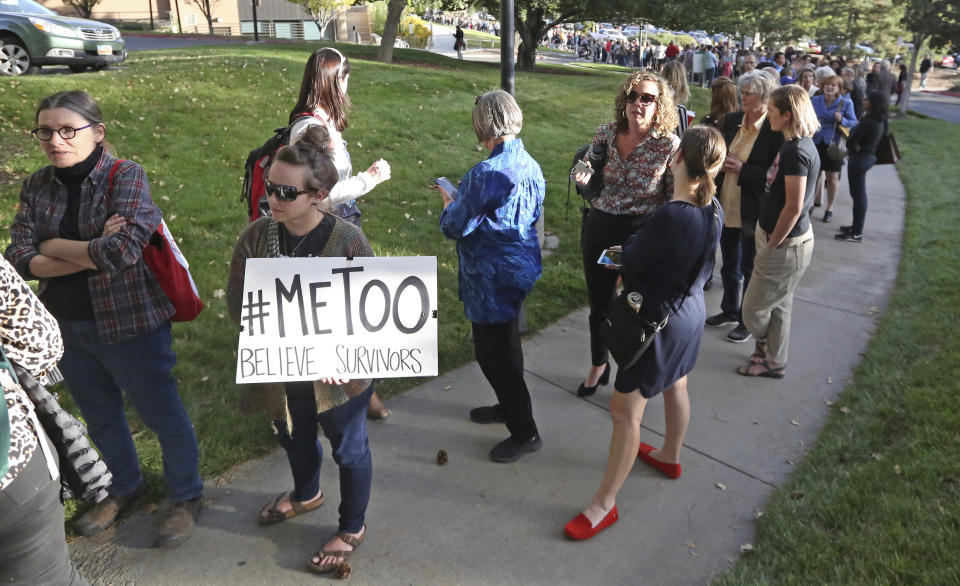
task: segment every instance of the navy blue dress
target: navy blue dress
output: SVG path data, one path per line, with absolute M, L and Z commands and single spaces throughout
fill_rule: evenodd
M 646 398 L 655 396 L 692 371 L 696 361 L 706 316 L 702 287 L 713 271 L 715 254 L 710 254 L 687 291 L 681 291 L 697 263 L 701 262 L 706 245 L 714 252 L 719 242 L 723 217 L 719 205 L 717 219 L 712 205 L 700 207 L 682 201 L 671 201 L 649 214 L 639 230 L 624 243 L 622 272 L 625 288 L 640 292 L 644 298 L 644 312 L 650 319 L 669 315 L 668 323 L 634 366 L 618 371 L 614 388 L 620 392 L 631 392 L 636 389 Z M 670 303 L 675 300 L 680 307 L 676 313 L 671 313 Z M 714 232 L 713 239 L 707 242 L 712 228 Z M 681 306 L 679 301 L 684 293 L 686 297 Z

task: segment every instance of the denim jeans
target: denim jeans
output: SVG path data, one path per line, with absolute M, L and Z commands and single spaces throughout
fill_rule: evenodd
M 752 273 L 755 253 L 755 246 L 753 236 L 746 236 L 741 228 L 723 227 L 720 242 L 722 260 L 721 273 L 721 278 L 723 285 L 723 296 L 721 302 L 721 311 L 728 316 L 734 317 L 743 325 L 741 306 L 741 277 L 743 281 L 742 291 L 746 291 Z
M 853 216 L 852 231 L 856 234 L 862 234 L 864 226 L 867 207 L 867 196 L 865 182 L 866 173 L 874 166 L 877 156 L 869 154 L 852 153 L 849 158 L 848 179 L 849 190 L 853 203 Z
M 124 394 L 132 404 L 143 423 L 157 435 L 163 455 L 163 469 L 171 503 L 201 497 L 203 487 L 198 468 L 199 452 L 193 426 L 179 396 L 176 381 L 171 372 L 177 360 L 172 348 L 171 327 L 169 321 L 149 333 L 110 344 L 102 344 L 98 337 L 96 323 L 91 321 L 78 322 L 62 321 L 60 325 L 65 349 L 60 366 L 70 393 L 84 416 L 90 435 L 113 475 L 113 483 L 108 492 L 117 495 L 131 495 L 143 482 L 136 451 L 124 408 Z
M 308 501 L 320 492 L 319 479 L 323 455 L 318 436 L 318 426 L 331 443 L 332 456 L 339 468 L 341 503 L 339 507 L 339 530 L 349 533 L 358 533 L 362 529 L 371 492 L 372 478 L 372 460 L 366 427 L 366 413 L 373 390 L 373 385 L 344 404 L 319 414 L 317 408 L 312 382 L 298 382 L 285 384 L 288 409 L 293 427 L 292 434 L 288 431 L 286 420 L 275 421 L 279 434 L 279 441 L 286 451 L 294 480 L 293 500 Z

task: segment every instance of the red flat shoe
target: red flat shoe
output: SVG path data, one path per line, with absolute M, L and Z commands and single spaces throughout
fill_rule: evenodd
M 616 504 L 599 523 L 594 527 L 588 518 L 582 513 L 565 525 L 564 533 L 569 539 L 576 540 L 585 540 L 594 536 L 600 532 L 618 521 L 619 517 Z
M 683 472 L 680 464 L 667 463 L 657 460 L 649 454 L 657 449 L 645 443 L 640 443 L 638 454 L 639 458 L 649 465 L 656 469 L 669 478 L 674 479 L 679 478 Z

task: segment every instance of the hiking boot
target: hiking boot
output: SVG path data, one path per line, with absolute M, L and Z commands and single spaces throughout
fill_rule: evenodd
M 120 513 L 143 493 L 146 485 L 141 484 L 131 495 L 111 495 L 96 504 L 75 522 L 75 528 L 81 535 L 92 536 L 105 530 L 115 522 Z
M 199 515 L 202 508 L 202 498 L 197 498 L 190 500 L 173 503 L 165 516 L 157 533 L 156 547 L 177 547 L 191 536 L 195 528 L 195 520 Z

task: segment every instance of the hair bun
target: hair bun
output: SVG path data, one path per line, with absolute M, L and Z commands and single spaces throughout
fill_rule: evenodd
M 311 150 L 327 155 L 332 155 L 331 139 L 328 129 L 323 125 L 315 124 L 309 126 L 303 134 L 298 138 L 298 143 Z

